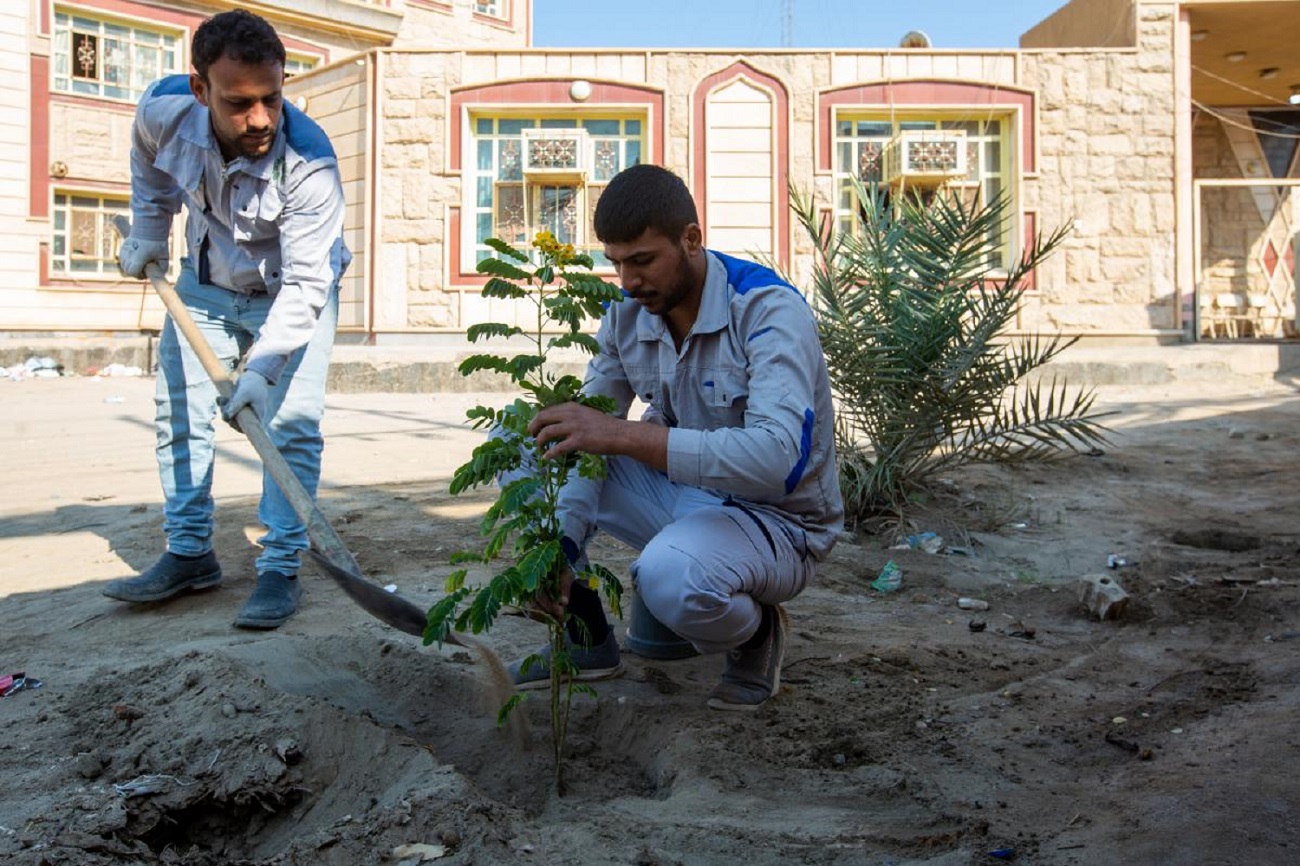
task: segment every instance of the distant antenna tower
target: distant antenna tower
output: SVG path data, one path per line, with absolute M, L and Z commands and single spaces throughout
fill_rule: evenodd
M 795 0 L 785 0 L 785 9 L 783 25 L 782 42 L 783 47 L 788 48 L 793 47 L 794 21 L 794 4 Z

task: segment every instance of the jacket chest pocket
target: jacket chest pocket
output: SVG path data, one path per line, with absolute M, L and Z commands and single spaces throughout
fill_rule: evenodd
M 702 371 L 698 388 L 699 397 L 704 411 L 709 419 L 710 429 L 716 429 L 720 427 L 743 426 L 744 414 L 747 408 L 749 388 L 747 378 L 742 374 L 727 370 Z
M 241 242 L 257 241 L 275 237 L 278 230 L 278 221 L 283 209 L 283 201 L 275 185 L 270 185 L 243 198 L 232 198 L 232 233 L 235 240 Z
M 625 369 L 630 387 L 634 390 L 636 398 L 648 406 L 654 407 L 657 411 L 667 417 L 671 415 L 671 408 L 665 405 L 665 391 L 657 367 L 628 365 Z

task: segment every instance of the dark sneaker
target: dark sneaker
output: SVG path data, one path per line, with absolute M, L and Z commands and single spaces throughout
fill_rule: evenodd
M 788 628 L 785 612 L 780 605 L 764 605 L 765 615 L 771 614 L 770 627 L 767 637 L 759 647 L 747 650 L 738 648 L 727 653 L 726 664 L 721 682 L 711 690 L 707 705 L 712 709 L 729 711 L 755 711 L 780 689 L 780 673 Z
M 258 575 L 254 591 L 245 604 L 234 621 L 236 627 L 254 629 L 273 629 L 283 624 L 296 612 L 302 593 L 301 583 L 295 575 L 272 571 L 268 571 Z
M 183 592 L 216 587 L 221 583 L 222 573 L 214 552 L 210 550 L 196 559 L 186 559 L 167 552 L 151 567 L 136 577 L 110 581 L 102 590 L 103 595 L 116 600 L 133 603 L 145 603 L 165 600 Z
M 613 678 L 621 675 L 624 669 L 620 659 L 620 650 L 612 628 L 602 644 L 587 648 L 575 645 L 570 640 L 569 651 L 570 657 L 579 670 L 576 679 L 580 681 L 595 681 Z M 524 659 L 509 664 L 508 670 L 517 688 L 523 690 L 545 689 L 550 687 L 550 665 L 551 647 L 547 645 L 534 654 L 538 657 L 523 671 Z

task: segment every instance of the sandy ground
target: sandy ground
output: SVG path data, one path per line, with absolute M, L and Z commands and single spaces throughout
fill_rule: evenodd
M 1224 383 L 1103 391 L 1117 435 L 1106 453 L 1045 466 L 977 468 L 954 473 L 907 526 L 856 535 L 839 545 L 812 588 L 788 607 L 794 627 L 780 696 L 743 719 L 704 708 L 720 659 L 653 662 L 628 657 L 628 674 L 574 708 L 567 797 L 552 793 L 543 700 L 525 703 L 529 749 L 495 726 L 483 668 L 461 650 L 427 648 L 371 619 L 309 568 L 303 611 L 276 633 L 248 633 L 229 625 L 252 583 L 258 475 L 254 452 L 230 430 L 220 440 L 218 549 L 227 578 L 222 588 L 137 610 L 102 598 L 101 583 L 148 566 L 161 550 L 159 496 L 151 451 L 151 379 L 0 381 L 0 674 L 23 670 L 45 685 L 0 699 L 0 862 L 20 864 L 376 864 L 426 861 L 453 864 L 978 864 L 999 862 L 990 851 L 1024 864 L 1289 864 L 1300 862 L 1300 583 L 1295 389 Z M 460 422 L 473 395 L 372 395 L 331 397 L 322 505 L 369 575 L 425 607 L 436 600 L 451 552 L 469 543 L 485 496 L 448 497 L 447 478 L 476 441 Z M 1105 571 L 1110 553 L 1130 563 L 1110 573 L 1133 597 L 1118 623 L 1089 618 L 1075 597 L 1080 576 Z M 488 638 L 507 657 L 537 645 L 540 626 L 506 620 Z M 934 531 L 961 554 L 889 549 L 898 532 Z M 868 585 L 890 558 L 903 570 L 903 589 L 883 596 Z M 598 556 L 624 574 L 631 553 L 609 543 Z M 987 612 L 958 610 L 959 595 L 987 600 Z

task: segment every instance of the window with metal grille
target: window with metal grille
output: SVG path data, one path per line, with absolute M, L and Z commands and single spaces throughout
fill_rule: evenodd
M 597 242 L 590 226 L 595 204 L 608 181 L 622 169 L 641 162 L 645 124 L 642 117 L 567 117 L 476 116 L 472 119 L 474 164 L 466 167 L 466 242 L 469 254 L 463 260 L 476 262 L 495 255 L 484 241 L 495 236 L 526 250 L 536 232 L 548 230 L 559 240 L 591 255 L 598 267 L 607 267 L 602 245 Z M 530 173 L 527 166 L 547 163 L 538 154 L 567 153 L 582 171 L 550 177 L 544 172 Z M 545 130 L 556 130 L 556 147 L 547 150 Z M 569 154 L 574 145 L 586 149 L 581 155 Z M 525 148 L 535 147 L 531 158 Z
M 857 235 L 861 227 L 851 181 L 856 179 L 867 185 L 872 183 L 887 184 L 883 158 L 886 145 L 901 132 L 911 130 L 948 130 L 964 132 L 967 176 L 943 184 L 943 190 L 967 203 L 987 204 L 999 195 L 1013 195 L 1011 155 L 1013 125 L 1010 116 L 989 117 L 981 119 L 958 118 L 946 119 L 940 114 L 896 113 L 892 120 L 888 114 L 855 111 L 837 114 L 834 128 L 834 165 L 838 194 L 835 212 L 836 224 L 840 231 Z M 994 268 L 1004 267 L 1012 253 L 1014 220 L 1007 220 L 1001 237 L 990 237 L 989 265 Z
M 147 86 L 158 78 L 183 71 L 180 32 L 148 28 L 56 9 L 53 36 L 53 88 L 56 92 L 136 102 Z
M 129 198 L 68 191 L 56 191 L 53 198 L 51 251 L 50 264 L 51 275 L 56 277 L 79 275 L 118 275 L 116 256 L 119 240 L 111 221 L 114 216 L 120 214 L 130 215 Z
M 509 0 L 477 0 L 474 4 L 474 11 L 479 14 L 496 18 L 505 19 L 509 19 Z

